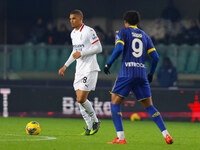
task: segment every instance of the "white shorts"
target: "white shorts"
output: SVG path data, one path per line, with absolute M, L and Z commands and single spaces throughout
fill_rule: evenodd
M 91 72 L 84 74 L 79 74 L 75 75 L 74 83 L 73 84 L 75 92 L 76 90 L 89 91 L 93 91 L 95 90 L 98 76 L 98 71 L 93 71 L 95 72 Z

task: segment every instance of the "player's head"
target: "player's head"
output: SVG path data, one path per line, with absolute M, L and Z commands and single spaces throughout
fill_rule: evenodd
M 83 14 L 81 10 L 76 9 L 72 11 L 71 10 L 70 17 L 70 21 L 71 25 L 73 28 L 77 28 L 81 26 L 82 24 L 83 18 Z
M 139 23 L 140 19 L 140 15 L 138 11 L 131 11 L 133 10 L 125 12 L 123 18 L 125 26 L 126 27 L 128 27 L 130 25 L 137 25 Z

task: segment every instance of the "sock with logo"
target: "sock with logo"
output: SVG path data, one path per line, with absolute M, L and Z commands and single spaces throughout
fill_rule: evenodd
M 85 121 L 87 125 L 87 127 L 90 131 L 92 128 L 92 124 L 93 126 L 91 118 L 87 112 L 86 111 L 84 107 L 79 103 L 80 113 L 81 111 L 82 116 Z
M 124 134 L 122 122 L 122 115 L 120 105 L 115 104 L 111 104 L 111 107 L 112 119 L 117 132 L 117 135 L 120 140 L 124 140 L 125 137 Z
M 94 110 L 92 106 L 92 105 L 88 99 L 83 103 L 81 105 L 86 109 L 86 113 L 87 112 L 94 122 L 98 122 L 98 119 Z
M 154 121 L 161 131 L 161 132 L 165 130 L 166 130 L 166 128 L 163 120 L 160 114 L 156 108 L 152 105 L 146 108 L 147 113 L 148 112 L 152 119 Z

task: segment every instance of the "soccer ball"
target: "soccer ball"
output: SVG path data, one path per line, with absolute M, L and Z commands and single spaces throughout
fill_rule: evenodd
M 29 122 L 26 126 L 26 133 L 29 135 L 38 135 L 40 133 L 41 129 L 39 123 L 35 121 L 33 121 Z
M 134 113 L 130 116 L 130 120 L 133 122 L 136 120 L 140 120 L 142 118 L 138 115 L 140 114 Z

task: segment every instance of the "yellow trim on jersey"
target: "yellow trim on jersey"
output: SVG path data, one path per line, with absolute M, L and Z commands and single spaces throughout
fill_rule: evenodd
M 147 51 L 148 54 L 152 52 L 152 51 L 156 51 L 156 49 L 154 48 L 152 48 L 148 50 Z
M 138 29 L 138 27 L 136 26 L 130 25 L 129 27 L 135 28 Z
M 120 40 L 119 40 L 114 44 L 117 45 L 117 43 L 122 43 L 124 46 L 124 42 Z
M 142 101 L 148 98 L 150 98 L 152 97 L 149 97 L 145 98 L 139 100 L 137 101 Z

